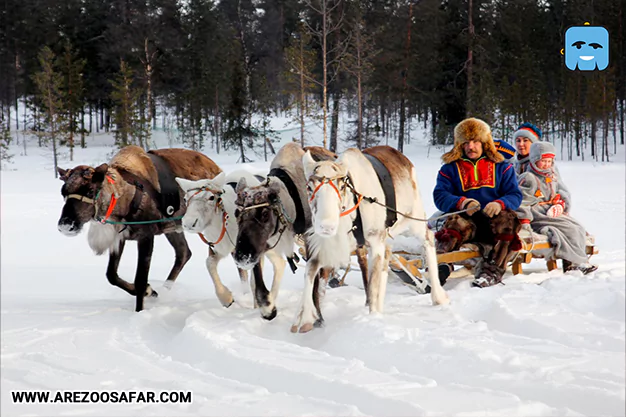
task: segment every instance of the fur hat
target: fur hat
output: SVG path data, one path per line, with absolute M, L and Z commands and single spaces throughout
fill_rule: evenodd
M 514 133 L 513 138 L 514 142 L 517 137 L 522 137 L 527 138 L 533 143 L 541 140 L 542 136 L 542 132 L 540 128 L 531 123 L 525 122 L 519 126 L 516 132 Z
M 556 156 L 556 149 L 551 143 L 547 142 L 536 142 L 531 145 L 529 155 L 530 163 L 534 164 L 545 157 L 549 157 L 554 159 Z
M 454 129 L 454 148 L 442 156 L 443 163 L 450 163 L 460 159 L 464 156 L 463 145 L 471 140 L 477 140 L 481 142 L 483 146 L 483 155 L 492 161 L 497 163 L 504 161 L 504 156 L 497 151 L 491 133 L 490 126 L 485 122 L 476 118 L 469 118 L 460 122 Z

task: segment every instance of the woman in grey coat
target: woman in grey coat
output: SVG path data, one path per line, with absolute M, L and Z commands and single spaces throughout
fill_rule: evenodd
M 523 195 L 523 201 L 517 212 L 523 227 L 547 236 L 549 241 L 553 245 L 556 257 L 571 262 L 570 270 L 577 269 L 587 274 L 596 270 L 597 266 L 589 264 L 586 252 L 586 233 L 584 227 L 567 213 L 571 210 L 571 199 L 570 194 L 553 166 L 556 150 L 553 145 L 548 142 L 537 142 L 532 144 L 529 155 L 529 165 L 526 171 L 518 179 L 520 189 Z

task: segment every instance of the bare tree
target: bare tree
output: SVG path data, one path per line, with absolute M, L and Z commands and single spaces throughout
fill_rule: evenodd
M 41 134 L 43 138 L 43 143 L 52 142 L 54 170 L 55 179 L 58 175 L 57 171 L 58 163 L 58 142 L 66 130 L 66 120 L 64 116 L 62 87 L 63 83 L 63 76 L 56 68 L 56 57 L 53 51 L 48 47 L 43 47 L 38 56 L 41 70 L 34 75 L 33 79 L 39 91 L 40 99 L 45 117 L 44 115 L 45 128 Z
M 309 108 L 307 104 L 307 98 L 315 82 L 313 75 L 313 70 L 315 58 L 315 52 L 309 49 L 310 37 L 309 33 L 301 28 L 300 32 L 295 34 L 291 44 L 285 51 L 285 58 L 288 68 L 286 76 L 287 85 L 295 87 L 291 93 L 295 98 L 295 103 L 298 108 L 297 116 L 300 127 L 300 140 L 301 146 L 305 146 L 304 140 L 305 126 L 305 118 L 310 116 Z
M 153 74 L 156 51 L 150 52 L 149 47 L 149 41 L 147 37 L 144 40 L 144 45 L 145 59 L 140 59 L 144 67 L 144 71 L 146 79 L 146 99 L 147 113 L 146 122 L 148 126 L 153 126 L 153 121 L 155 120 L 153 96 L 152 79 Z
M 312 27 L 309 23 L 305 21 L 307 28 L 311 34 L 317 38 L 321 45 L 322 63 L 322 81 L 315 81 L 322 89 L 323 131 L 323 147 L 327 148 L 328 91 L 328 85 L 337 76 L 338 68 L 335 64 L 344 57 L 350 37 L 346 37 L 343 41 L 331 48 L 328 47 L 328 38 L 333 32 L 337 31 L 342 27 L 344 15 L 342 8 L 340 16 L 333 20 L 333 13 L 340 5 L 343 0 L 305 0 L 306 6 L 319 16 L 321 23 L 321 27 Z M 336 69 L 329 74 L 329 69 L 334 65 Z
M 364 96 L 366 96 L 364 86 L 373 70 L 373 66 L 372 59 L 380 52 L 375 50 L 373 41 L 374 35 L 367 33 L 360 6 L 352 28 L 352 37 L 346 54 L 346 58 L 342 62 L 343 68 L 355 78 L 356 84 L 357 112 L 356 145 L 360 150 L 364 147 L 363 128 L 364 124 L 363 119 Z

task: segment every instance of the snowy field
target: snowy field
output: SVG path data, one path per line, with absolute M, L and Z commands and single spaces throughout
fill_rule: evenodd
M 369 415 L 374 416 L 616 416 L 625 414 L 625 169 L 623 148 L 612 163 L 557 162 L 575 201 L 572 213 L 595 237 L 600 253 L 591 259 L 600 269 L 585 278 L 579 273 L 548 272 L 542 260 L 525 266 L 525 275 L 514 277 L 508 272 L 503 285 L 484 289 L 471 288 L 467 278 L 446 283 L 451 305 L 432 307 L 429 296 L 416 294 L 390 275 L 384 315 L 368 315 L 358 271 L 349 273 L 346 287 L 328 290 L 323 308 L 326 325 L 307 334 L 293 334 L 289 332 L 303 285 L 303 268 L 286 273 L 278 301 L 278 318 L 268 323 L 252 307 L 252 295 L 241 289 L 234 264 L 229 259 L 220 265 L 220 274 L 237 299 L 228 310 L 219 304 L 204 264 L 207 249 L 197 236 L 187 235 L 194 255 L 170 292 L 161 287 L 173 262 L 173 251 L 163 236 L 156 238 L 150 282 L 160 295 L 140 313 L 134 313 L 134 299 L 105 279 L 107 256 L 95 256 L 88 247 L 85 232 L 72 239 L 56 231 L 62 205 L 61 182 L 53 176 L 50 152 L 38 148 L 30 142 L 25 157 L 21 146 L 11 148 L 15 160 L 1 172 L 1 247 L 2 391 L 0 400 L 2 416 L 102 415 L 215 416 Z M 84 391 L 193 391 L 193 404 L 13 404 L 11 390 Z M 415 163 L 428 214 L 434 211 L 432 196 L 441 150 L 427 147 L 417 131 L 405 154 Z M 60 166 L 68 168 L 82 163 L 96 165 L 109 160 L 111 137 L 103 135 L 89 139 L 89 149 L 77 149 L 74 163 L 63 156 Z M 128 243 L 120 268 L 120 277 L 133 280 L 137 245 Z M 236 153 L 210 156 L 227 172 L 240 166 Z M 254 172 L 267 172 L 268 163 L 261 161 L 245 165 Z M 156 135 L 157 143 L 167 144 L 164 134 Z M 297 132 L 284 132 L 285 141 Z

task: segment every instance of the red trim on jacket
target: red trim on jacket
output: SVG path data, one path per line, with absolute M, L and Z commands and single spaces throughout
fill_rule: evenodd
M 473 162 L 467 159 L 463 159 L 456 161 L 456 165 L 458 172 L 462 189 L 463 193 L 464 192 L 474 189 L 479 189 L 484 187 L 495 188 L 496 180 L 496 167 L 494 162 L 484 157 L 482 157 L 475 162 Z M 512 165 L 506 168 L 509 169 Z

